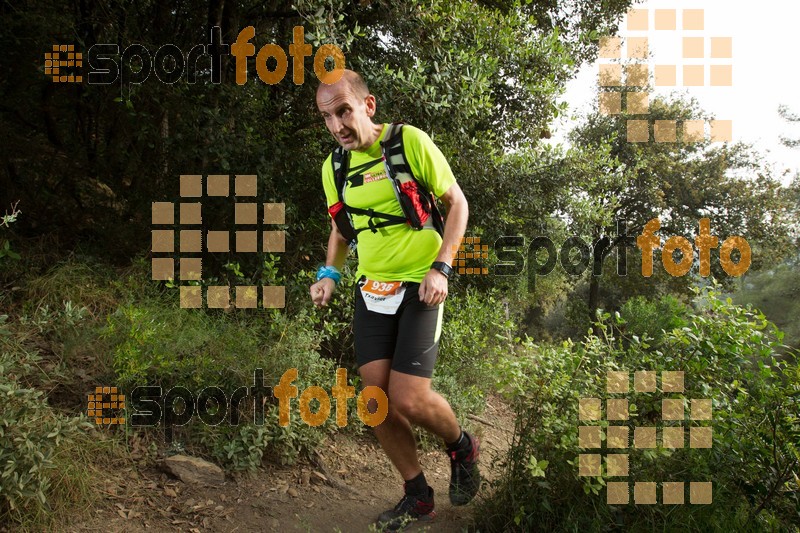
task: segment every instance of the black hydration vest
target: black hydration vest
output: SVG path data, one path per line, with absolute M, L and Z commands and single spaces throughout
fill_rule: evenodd
M 340 146 L 333 151 L 331 158 L 335 185 L 337 190 L 339 201 L 328 209 L 339 231 L 346 240 L 351 248 L 355 248 L 358 233 L 367 229 L 375 233 L 382 227 L 399 224 L 407 224 L 415 230 L 434 229 L 443 237 L 444 231 L 444 220 L 436 204 L 436 198 L 414 176 L 404 152 L 402 134 L 403 123 L 393 123 L 388 126 L 388 130 L 381 144 L 382 159 L 385 169 L 403 213 L 403 217 L 395 215 L 377 212 L 372 209 L 363 209 L 346 205 L 345 194 L 349 162 L 349 153 Z M 355 229 L 352 220 L 352 214 L 369 216 L 368 226 Z M 375 165 L 375 160 L 360 166 L 364 170 Z

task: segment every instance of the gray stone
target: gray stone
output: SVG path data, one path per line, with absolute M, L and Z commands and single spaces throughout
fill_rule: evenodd
M 174 455 L 165 459 L 163 463 L 165 470 L 169 472 L 187 484 L 197 484 L 218 485 L 223 483 L 225 479 L 223 470 L 214 464 L 199 458 L 183 455 Z

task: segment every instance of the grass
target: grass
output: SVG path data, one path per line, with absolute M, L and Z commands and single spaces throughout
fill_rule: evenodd
M 339 333 L 350 323 L 349 307 L 345 301 L 335 321 L 313 309 L 309 302 L 298 298 L 292 310 L 256 314 L 241 311 L 189 310 L 179 308 L 176 290 L 150 280 L 150 262 L 145 256 L 135 260 L 123 269 L 75 253 L 59 256 L 60 243 L 44 239 L 19 243 L 21 260 L 0 262 L 0 286 L 14 289 L 0 292 L 4 318 L 0 319 L 0 352 L 15 365 L 5 373 L 20 386 L 44 392 L 42 407 L 48 418 L 66 423 L 85 409 L 85 393 L 97 385 L 156 384 L 166 388 L 180 384 L 251 385 L 254 368 L 263 368 L 267 386 L 290 367 L 300 370 L 296 385 L 301 391 L 312 384 L 328 389 L 334 382 L 335 365 L 353 357 L 348 349 L 322 358 L 320 344 L 328 336 Z M 102 498 L 104 488 L 122 469 L 132 468 L 128 444 L 138 439 L 163 448 L 162 429 L 115 431 L 85 428 L 69 435 L 54 449 L 45 484 L 45 501 L 13 513 L 4 508 L 5 500 L 0 497 L 0 520 L 12 522 L 23 531 L 50 529 L 80 518 Z M 490 377 L 480 361 L 502 351 L 493 334 L 501 321 L 499 312 L 475 293 L 459 295 L 453 292 L 448 333 L 443 342 L 446 354 L 441 357 L 438 385 L 460 415 L 481 410 L 484 391 L 491 389 Z M 192 423 L 178 431 L 192 453 L 207 457 L 233 470 L 258 468 L 262 459 L 291 464 L 298 458 L 298 451 L 314 449 L 325 434 L 337 430 L 332 422 L 316 429 L 297 422 L 286 428 L 278 427 L 273 409 L 268 409 L 265 427 L 211 428 Z M 306 279 L 299 276 L 288 280 L 288 293 L 307 294 Z M 352 407 L 347 431 L 359 434 Z M 487 305 L 487 312 L 464 313 L 463 310 Z M 233 458 L 228 455 L 239 443 L 243 451 Z M 462 369 L 466 360 L 472 371 Z

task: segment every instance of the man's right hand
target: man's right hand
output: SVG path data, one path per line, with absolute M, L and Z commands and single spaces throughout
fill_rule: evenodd
M 311 286 L 310 292 L 313 303 L 318 306 L 327 306 L 333 294 L 336 285 L 333 279 L 329 278 L 323 278 Z

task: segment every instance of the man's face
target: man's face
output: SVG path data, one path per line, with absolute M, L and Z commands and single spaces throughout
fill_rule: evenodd
M 327 128 L 342 147 L 348 150 L 365 151 L 371 144 L 372 134 L 374 125 L 371 119 L 375 112 L 375 101 L 374 96 L 370 95 L 365 98 L 359 98 L 352 90 L 349 83 L 343 80 L 331 86 L 323 86 L 317 93 L 317 105 L 324 119 Z

